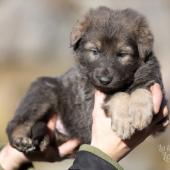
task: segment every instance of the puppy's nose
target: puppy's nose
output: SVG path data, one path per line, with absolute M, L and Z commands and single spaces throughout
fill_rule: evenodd
M 109 84 L 112 80 L 112 77 L 108 77 L 102 76 L 99 78 L 100 83 L 104 85 L 105 85 Z

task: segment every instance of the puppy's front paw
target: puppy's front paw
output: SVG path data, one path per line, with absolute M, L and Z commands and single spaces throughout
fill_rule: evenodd
M 112 119 L 112 128 L 121 139 L 127 139 L 131 137 L 134 133 L 135 132 L 135 128 L 131 125 L 128 112 L 129 102 L 130 98 L 129 94 L 121 92 L 120 93 L 116 93 L 106 104 L 105 108 L 108 114 L 110 114 L 110 115 Z
M 129 123 L 129 119 L 122 119 L 122 120 L 118 117 L 114 117 L 116 118 L 112 119 L 112 130 L 116 132 L 116 133 L 121 139 L 126 140 L 124 139 L 129 139 L 134 133 L 135 132 L 135 128 Z
M 11 121 L 8 125 L 7 131 L 9 139 L 10 144 L 15 148 L 20 151 L 25 153 L 33 151 L 36 149 L 30 136 L 31 132 L 31 124 L 29 123 L 24 123 L 19 125 L 19 124 L 16 120 L 12 120 L 14 121 Z
M 33 141 L 34 146 L 36 146 L 36 150 L 38 150 L 42 151 L 46 150 L 48 146 L 50 143 L 50 137 L 49 130 L 46 124 L 46 123 L 40 121 L 36 123 L 32 128 L 31 133 L 31 137 Z
M 19 136 L 15 136 L 12 141 L 12 146 L 18 150 L 25 153 L 31 152 L 35 150 L 36 148 L 33 143 L 31 138 L 25 136 L 21 136 L 21 135 Z
M 129 105 L 129 113 L 130 121 L 134 127 L 136 129 L 141 130 L 145 128 L 151 123 L 153 116 L 153 107 L 152 96 L 150 92 L 148 90 L 144 89 L 136 89 L 131 95 Z

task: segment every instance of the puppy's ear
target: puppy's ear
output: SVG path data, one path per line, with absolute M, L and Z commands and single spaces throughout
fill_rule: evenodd
M 144 62 L 146 58 L 153 50 L 153 36 L 152 32 L 151 32 L 146 20 L 145 19 L 143 16 L 140 20 L 136 33 L 137 40 L 137 44 L 140 58 L 141 58 Z
M 83 35 L 84 35 L 90 24 L 90 22 L 88 18 L 86 17 L 81 21 L 77 21 L 71 32 L 70 39 L 70 46 L 73 47 L 74 50 L 76 50 L 78 46 L 78 44 L 80 41 Z

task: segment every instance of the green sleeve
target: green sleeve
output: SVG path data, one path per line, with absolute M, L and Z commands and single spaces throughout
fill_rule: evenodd
M 115 161 L 110 157 L 106 154 L 97 148 L 93 146 L 85 144 L 81 146 L 79 150 L 82 151 L 87 151 L 101 158 L 109 163 L 114 167 L 118 169 L 116 170 L 123 170 L 123 169 L 119 164 L 119 163 Z
M 4 170 L 1 166 L 0 164 L 0 170 Z
M 4 145 L 3 146 L 0 142 L 0 152 L 1 150 L 2 149 Z
M 0 170 L 4 170 L 1 166 L 0 164 Z
M 1 153 L 1 149 L 2 149 L 4 145 L 3 146 L 0 142 L 0 151 Z M 0 170 L 4 170 L 1 166 L 0 164 Z

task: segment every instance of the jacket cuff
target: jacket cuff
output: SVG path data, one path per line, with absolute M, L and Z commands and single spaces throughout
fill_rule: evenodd
M 1 145 L 0 143 L 0 153 L 1 151 L 1 150 L 3 147 L 2 143 Z M 1 165 L 0 163 L 0 170 L 4 170 Z
M 0 143 L 0 153 L 3 147 L 2 143 L 1 145 Z M 1 165 L 0 163 L 0 170 L 4 170 Z
M 1 165 L 0 166 L 0 170 L 4 170 Z
M 4 146 L 4 145 L 0 143 L 0 152 Z
M 110 157 L 102 151 L 99 149 L 93 146 L 85 144 L 81 145 L 81 146 L 79 150 L 80 151 L 86 151 L 91 153 L 101 158 L 106 161 L 119 170 L 124 170 L 120 165 L 119 163 L 115 161 Z
M 0 170 L 4 170 L 1 165 L 0 163 Z

